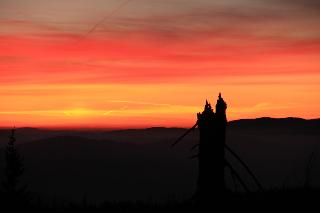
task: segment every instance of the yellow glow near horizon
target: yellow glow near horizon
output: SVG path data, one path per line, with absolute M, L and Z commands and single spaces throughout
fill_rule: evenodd
M 185 84 L 156 84 L 152 85 L 144 84 L 140 85 L 98 84 L 93 85 L 87 84 L 51 84 L 47 85 L 33 84 L 22 84 L 18 86 L 0 85 L 1 97 L 4 100 L 0 106 L 0 114 L 1 126 L 9 126 L 62 127 L 120 127 L 177 126 L 189 127 L 196 120 L 196 113 L 201 111 L 205 100 L 208 99 L 214 106 L 218 92 L 221 92 L 228 105 L 227 114 L 229 120 L 244 118 L 251 118 L 268 116 L 273 117 L 294 117 L 313 118 L 320 117 L 318 107 L 320 100 L 318 93 L 320 89 L 320 84 L 298 84 L 295 79 L 286 78 L 287 84 L 281 84 L 267 83 L 258 85 L 244 84 L 238 84 L 232 85 L 221 82 L 215 85 L 205 83 L 201 85 Z M 313 81 L 319 81 L 319 77 L 315 74 Z M 245 79 L 250 82 L 250 77 Z M 280 92 L 269 92 L 271 90 Z M 244 81 L 240 78 L 239 82 Z

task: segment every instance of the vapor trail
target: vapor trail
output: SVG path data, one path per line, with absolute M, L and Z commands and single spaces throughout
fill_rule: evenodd
M 108 19 L 112 17 L 114 15 L 125 6 L 131 1 L 133 0 L 126 0 L 122 2 L 119 6 L 114 9 L 102 19 L 91 28 L 83 37 L 84 38 L 85 38 L 90 34 L 95 31 L 97 27 L 98 27 L 102 24 Z

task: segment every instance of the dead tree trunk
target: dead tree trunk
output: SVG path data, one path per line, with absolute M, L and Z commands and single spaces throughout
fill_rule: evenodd
M 222 196 L 225 192 L 225 181 L 224 177 L 225 159 L 225 153 L 224 149 L 225 145 L 225 137 L 227 120 L 226 117 L 226 104 L 222 98 L 219 93 L 219 98 L 216 105 L 216 112 L 214 112 L 210 104 L 207 101 L 204 110 L 202 113 L 198 113 L 198 125 L 200 134 L 199 151 L 198 158 L 199 170 L 198 177 L 197 190 L 196 195 L 199 201 L 204 202 L 210 202 L 213 197 Z

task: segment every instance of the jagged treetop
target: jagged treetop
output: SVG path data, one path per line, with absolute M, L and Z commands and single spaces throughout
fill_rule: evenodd
M 227 105 L 223 98 L 222 97 L 220 92 L 218 98 L 216 105 L 216 112 L 225 112 L 226 108 L 227 110 Z

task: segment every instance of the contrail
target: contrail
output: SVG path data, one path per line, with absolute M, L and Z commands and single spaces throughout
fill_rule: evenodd
M 97 23 L 85 34 L 83 38 L 87 37 L 90 34 L 95 31 L 98 26 L 99 28 L 99 25 L 103 24 L 106 20 L 110 18 L 125 6 L 131 1 L 133 0 L 126 0 L 122 2 L 119 6 L 114 9 L 107 15 Z
M 162 106 L 172 106 L 171 104 L 159 103 L 146 102 L 134 101 L 118 100 L 110 100 L 111 103 L 127 103 L 131 104 L 144 105 Z

